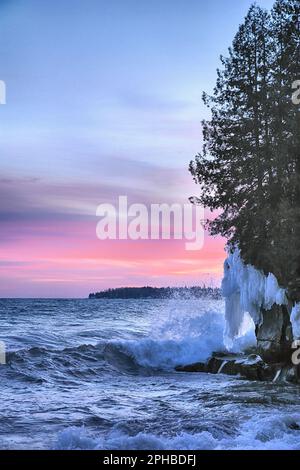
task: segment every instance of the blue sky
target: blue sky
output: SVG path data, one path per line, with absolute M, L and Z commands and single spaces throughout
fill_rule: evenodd
M 251 2 L 247 0 L 154 0 L 150 1 L 132 0 L 58 0 L 13 0 L 0 2 L 0 40 L 1 78 L 7 82 L 8 105 L 1 109 L 1 140 L 9 158 L 4 159 L 5 170 L 24 174 L 60 177 L 62 165 L 70 171 L 70 176 L 78 177 L 74 166 L 78 166 L 80 176 L 82 168 L 93 167 L 94 156 L 110 160 L 115 157 L 181 167 L 199 150 L 200 136 L 199 123 L 206 113 L 201 101 L 202 90 L 210 90 L 215 81 L 219 55 L 226 52 L 238 27 Z M 260 0 L 259 4 L 268 8 L 272 3 L 268 0 Z
M 72 295 L 74 289 L 81 294 L 87 291 L 87 283 L 65 286 L 70 272 L 64 272 L 64 284 L 59 283 L 62 276 L 57 267 L 63 264 L 65 250 L 73 244 L 82 260 L 87 260 L 82 244 L 95 242 L 95 209 L 100 202 L 115 202 L 121 193 L 138 202 L 184 202 L 197 191 L 187 170 L 189 161 L 201 150 L 201 120 L 207 116 L 207 110 L 201 102 L 201 92 L 213 90 L 220 54 L 225 54 L 250 5 L 250 0 L 28 0 L 0 0 L 0 78 L 7 84 L 7 104 L 0 107 L 0 219 L 1 227 L 0 262 L 4 263 L 3 277 L 0 286 L 0 295 L 11 295 L 16 291 L 33 295 Z M 220 243 L 216 248 L 210 264 L 203 261 L 200 274 L 193 265 L 194 279 L 206 272 L 216 271 L 216 262 L 221 270 L 223 251 Z M 78 229 L 83 243 L 73 241 L 74 227 L 70 228 L 68 222 L 83 224 L 88 217 L 91 223 Z M 131 277 L 144 283 L 153 283 L 149 273 Z M 129 275 L 120 271 L 117 283 L 123 284 Z M 271 8 L 272 0 L 259 0 L 258 5 Z M 175 280 L 165 273 L 160 283 L 171 283 Z M 20 260 L 32 268 L 20 272 Z M 42 235 L 46 239 L 45 230 L 48 235 L 47 243 L 38 248 Z M 187 282 L 186 272 L 182 278 L 176 278 L 181 285 Z M 209 258 L 209 246 L 206 244 L 205 260 Z M 53 230 L 63 218 L 65 225 Z M 100 272 L 99 279 L 106 279 L 106 272 Z M 201 264 L 201 253 L 195 263 Z M 112 285 L 108 279 L 104 287 Z M 100 285 L 95 277 L 95 288 Z M 8 274 L 7 263 L 12 267 Z M 164 251 L 160 248 L 157 257 Z

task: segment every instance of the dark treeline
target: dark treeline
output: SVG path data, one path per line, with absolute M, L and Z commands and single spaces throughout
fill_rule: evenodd
M 204 147 L 201 154 L 197 155 L 189 167 L 195 181 L 200 187 L 199 196 L 190 199 L 213 210 L 222 210 L 219 216 L 207 224 L 212 234 L 226 236 L 230 250 L 238 246 L 244 261 L 267 273 L 273 272 L 283 287 L 287 288 L 291 300 L 300 300 L 300 106 L 292 97 L 300 77 L 300 0 L 277 0 L 270 13 L 256 5 L 252 6 L 237 33 L 227 57 L 221 57 L 221 67 L 217 74 L 217 82 L 212 96 L 204 95 L 204 101 L 211 111 L 211 119 L 203 122 Z
M 150 287 L 129 287 L 110 289 L 95 293 L 91 293 L 89 296 L 90 299 L 148 299 L 146 298 L 156 299 L 185 298 L 199 298 L 208 297 L 216 299 L 222 298 L 221 297 L 220 289 L 209 287 L 201 287 L 197 286 L 191 287 L 172 287 L 160 288 Z

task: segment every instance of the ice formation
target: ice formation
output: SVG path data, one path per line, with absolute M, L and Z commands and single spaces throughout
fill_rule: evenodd
M 229 255 L 224 264 L 224 277 L 222 283 L 222 292 L 225 299 L 225 315 L 226 321 L 225 338 L 233 339 L 240 335 L 246 312 L 250 315 L 256 326 L 262 323 L 261 313 L 262 309 L 270 310 L 274 304 L 282 305 L 287 304 L 287 300 L 285 290 L 279 287 L 276 277 L 271 273 L 267 276 L 262 272 L 250 265 L 245 265 L 241 259 L 239 250 L 236 250 Z
M 293 333 L 294 339 L 299 339 L 300 337 L 300 303 L 298 303 L 294 305 L 294 306 L 291 313 L 291 320 Z

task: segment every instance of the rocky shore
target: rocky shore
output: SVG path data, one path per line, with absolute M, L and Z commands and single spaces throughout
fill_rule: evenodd
M 231 375 L 240 376 L 248 380 L 269 381 L 285 381 L 300 384 L 300 364 L 296 366 L 297 358 L 300 363 L 300 341 L 299 344 L 299 354 L 293 347 L 293 342 L 292 331 L 288 309 L 286 305 L 280 306 L 275 304 L 271 309 L 262 311 L 262 324 L 256 328 L 257 347 L 250 352 L 243 354 L 233 354 L 229 352 L 216 352 L 205 362 L 200 362 L 176 367 L 177 372 L 203 372 L 215 374 L 221 373 Z
M 248 355 L 244 354 L 234 354 L 221 352 L 219 353 L 215 352 L 206 362 L 200 362 L 183 366 L 176 367 L 176 371 L 181 372 L 186 372 L 220 374 L 220 373 L 239 377 L 250 380 L 276 382 L 283 381 L 300 384 L 300 366 L 296 366 L 292 364 L 282 363 L 265 363 L 258 354 L 253 353 Z

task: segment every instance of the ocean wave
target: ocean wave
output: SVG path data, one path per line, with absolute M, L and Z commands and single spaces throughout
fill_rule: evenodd
M 226 351 L 227 349 L 224 340 L 224 316 L 222 313 L 213 311 L 206 311 L 199 314 L 188 317 L 176 316 L 169 318 L 164 322 L 146 338 L 138 340 L 124 340 L 112 341 L 110 344 L 120 351 L 132 358 L 139 366 L 156 369 L 169 370 L 177 366 L 206 360 L 215 351 Z M 230 351 L 236 352 L 240 352 L 255 345 L 256 341 L 253 327 L 250 322 L 245 327 L 244 334 L 240 337 L 235 339 L 230 346 Z
M 219 311 L 209 310 L 191 313 L 185 316 L 177 314 L 176 309 L 161 321 L 155 322 L 148 336 L 138 339 L 122 339 L 102 340 L 96 344 L 80 344 L 60 349 L 48 347 L 33 347 L 7 353 L 7 363 L 13 367 L 19 366 L 24 368 L 24 363 L 44 369 L 49 367 L 69 370 L 70 374 L 75 366 L 78 372 L 90 370 L 94 374 L 94 369 L 87 366 L 102 364 L 101 372 L 105 372 L 105 363 L 109 373 L 112 369 L 130 373 L 141 368 L 157 370 L 173 370 L 177 366 L 206 360 L 213 351 L 225 351 L 226 347 L 224 343 L 224 314 Z M 243 336 L 235 340 L 229 350 L 237 352 L 254 345 L 255 341 L 254 331 L 248 325 Z
M 59 450 L 85 450 L 89 449 L 120 450 L 254 450 L 300 450 L 299 440 L 300 436 L 300 413 L 281 414 L 277 413 L 272 416 L 257 416 L 244 422 L 233 436 L 218 438 L 206 430 L 199 433 L 181 433 L 174 436 L 159 435 L 148 433 L 141 433 L 131 436 L 120 431 L 114 430 L 107 435 L 100 438 L 92 436 L 83 428 L 68 428 L 58 434 L 54 449 Z

